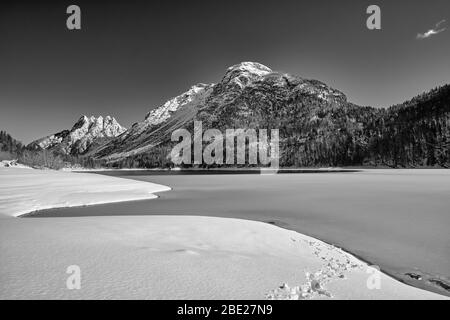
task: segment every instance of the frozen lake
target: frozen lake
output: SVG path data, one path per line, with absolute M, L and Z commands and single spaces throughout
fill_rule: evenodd
M 314 173 L 267 175 L 247 174 L 185 175 L 156 175 L 149 171 L 131 172 L 105 172 L 101 174 L 121 176 L 123 178 L 154 182 L 172 187 L 172 191 L 161 193 L 159 199 L 99 205 L 88 207 L 57 209 L 42 211 L 37 216 L 42 217 L 120 215 L 197 215 L 242 218 L 267 222 L 305 234 L 339 246 L 373 264 L 380 266 L 383 271 L 407 283 L 443 294 L 449 295 L 450 273 L 450 170 L 371 170 L 363 172 L 341 173 Z

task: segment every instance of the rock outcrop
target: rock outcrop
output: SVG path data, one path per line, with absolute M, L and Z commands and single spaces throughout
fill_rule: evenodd
M 89 152 L 93 152 L 95 148 L 124 133 L 127 130 L 119 124 L 115 118 L 108 116 L 104 118 L 102 116 L 96 117 L 92 116 L 88 117 L 83 114 L 70 130 L 65 130 L 37 140 L 28 145 L 29 148 L 38 149 L 45 149 L 57 151 L 65 154 L 78 155 L 82 155 Z

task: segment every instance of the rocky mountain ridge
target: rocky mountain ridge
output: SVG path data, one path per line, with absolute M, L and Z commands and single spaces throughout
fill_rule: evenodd
M 28 148 L 35 149 L 42 149 L 56 151 L 64 154 L 79 155 L 86 154 L 93 146 L 97 146 L 124 133 L 127 129 L 120 125 L 114 117 L 107 116 L 89 117 L 83 114 L 70 130 L 65 130 L 42 138 L 34 141 L 27 146 Z
M 158 107 L 150 109 L 142 121 L 135 123 L 127 131 L 111 117 L 103 119 L 82 117 L 73 128 L 35 141 L 32 146 L 72 155 L 82 155 L 106 165 L 133 167 L 156 167 L 173 166 L 169 158 L 170 151 L 174 144 L 171 140 L 171 135 L 174 130 L 182 128 L 192 132 L 194 121 L 202 121 L 203 129 L 215 128 L 223 132 L 228 128 L 259 129 L 280 129 L 280 166 L 290 167 L 327 166 L 375 166 L 408 167 L 437 166 L 446 167 L 450 165 L 450 86 L 446 85 L 432 90 L 399 105 L 388 108 L 361 107 L 348 101 L 345 94 L 317 80 L 311 80 L 285 73 L 277 72 L 259 63 L 253 62 L 245 62 L 229 67 L 218 84 L 198 84 Z M 104 123 L 114 123 L 105 129 Z
M 221 115 L 226 117 L 231 116 L 241 117 L 239 110 L 229 110 L 230 106 L 241 97 L 250 91 L 264 86 L 274 90 L 283 89 L 288 90 L 295 94 L 302 94 L 308 96 L 314 96 L 326 103 L 344 103 L 348 100 L 343 93 L 330 87 L 319 81 L 305 79 L 287 74 L 278 73 L 259 63 L 253 62 L 242 62 L 242 63 L 229 67 L 220 82 L 216 84 L 197 84 L 184 93 L 171 99 L 161 106 L 150 111 L 142 122 L 136 123 L 121 137 L 114 139 L 94 154 L 95 157 L 111 160 L 121 159 L 151 150 L 154 147 L 170 140 L 171 133 L 175 130 L 191 124 L 194 119 L 203 120 L 200 115 L 208 112 L 212 114 L 226 110 L 233 111 L 232 115 Z M 234 127 L 230 122 L 230 127 Z

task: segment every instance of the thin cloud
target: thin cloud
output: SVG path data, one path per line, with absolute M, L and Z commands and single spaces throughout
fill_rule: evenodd
M 444 19 L 436 23 L 434 28 L 427 31 L 428 32 L 422 33 L 418 33 L 417 35 L 417 39 L 425 39 L 438 34 L 446 30 L 446 27 L 440 28 L 442 24 L 443 24 L 447 21 Z

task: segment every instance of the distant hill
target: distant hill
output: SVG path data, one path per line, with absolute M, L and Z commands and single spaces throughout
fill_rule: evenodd
M 366 126 L 365 133 L 369 139 L 369 143 L 363 154 L 365 160 L 375 164 L 382 163 L 396 167 L 437 166 L 450 167 L 450 85 L 446 85 L 422 94 L 408 101 L 384 110 L 378 117 L 374 117 Z
M 276 72 L 261 64 L 253 62 L 243 62 L 227 69 L 222 79 L 216 84 L 198 84 L 160 106 L 150 110 L 142 121 L 136 123 L 127 130 L 111 117 L 81 117 L 72 128 L 37 140 L 26 147 L 30 150 L 50 152 L 67 162 L 125 167 L 173 167 L 169 154 L 175 143 L 171 141 L 172 132 L 177 129 L 188 129 L 192 134 L 194 121 L 201 121 L 205 130 L 213 128 L 224 132 L 228 129 L 238 128 L 247 129 L 279 129 L 280 139 L 280 167 L 353 166 L 416 167 L 450 167 L 450 84 L 436 88 L 401 104 L 386 108 L 362 107 L 349 102 L 345 94 L 319 81 L 307 79 L 285 73 Z M 23 147 L 2 132 L 2 149 L 17 150 Z
M 0 161 L 3 160 L 11 160 L 17 158 L 18 154 L 22 152 L 23 148 L 23 147 L 22 143 L 16 140 L 10 135 L 4 131 L 0 131 Z

